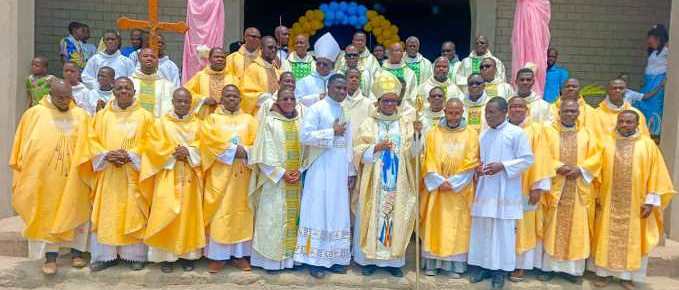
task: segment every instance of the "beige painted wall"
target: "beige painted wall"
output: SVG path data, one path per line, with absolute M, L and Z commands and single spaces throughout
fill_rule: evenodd
M 17 122 L 26 105 L 26 93 L 24 87 L 24 80 L 30 72 L 30 65 L 34 44 L 34 0 L 1 0 L 0 5 L 0 34 L 4 39 L 0 44 L 0 55 L 7 56 L 0 58 L 0 91 L 0 101 L 3 105 L 0 108 L 0 162 L 0 217 L 5 217 L 13 214 L 11 203 L 11 173 L 7 166 L 11 152 L 14 133 Z

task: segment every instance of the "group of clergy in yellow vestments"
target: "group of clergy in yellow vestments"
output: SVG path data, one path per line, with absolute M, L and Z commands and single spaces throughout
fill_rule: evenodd
M 340 108 L 353 138 L 353 173 L 357 178 L 351 199 L 356 218 L 353 256 L 369 276 L 376 266 L 386 268 L 397 277 L 419 213 L 423 266 L 427 276 L 445 272 L 458 279 L 467 269 L 472 215 L 471 204 L 475 201 L 480 138 L 487 129 L 485 109 L 491 98 L 508 99 L 507 122 L 524 130 L 535 160 L 521 176 L 523 217 L 516 223 L 516 243 L 506 247 L 517 258 L 510 281 L 522 281 L 526 270 L 539 269 L 538 278 L 547 282 L 557 273 L 578 284 L 586 269 L 596 273 L 595 286 L 605 286 L 610 276 L 620 279 L 627 289 L 645 278 L 649 252 L 657 245 L 663 233 L 662 211 L 675 192 L 660 150 L 650 138 L 642 115 L 624 100 L 625 80 L 610 80 L 606 97 L 596 110 L 583 100 L 577 79 L 568 79 L 558 101 L 551 106 L 532 90 L 536 73 L 527 67 L 516 73 L 516 92 L 504 80 L 504 66 L 482 46 L 452 70 L 446 57 L 415 67 L 422 57 L 411 57 L 404 63 L 401 45 L 394 45 L 382 69 L 358 43 L 337 59 L 346 89 Z M 13 206 L 26 224 L 24 235 L 29 241 L 29 256 L 44 259 L 43 272 L 54 275 L 59 247 L 71 248 L 73 267 L 87 266 L 83 252 L 90 251 L 90 270 L 101 271 L 123 261 L 138 271 L 149 261 L 161 263 L 162 272 L 171 272 L 177 261 L 185 271 L 192 270 L 194 261 L 207 256 L 209 272 L 219 272 L 228 260 L 241 270 L 250 270 L 251 264 L 271 271 L 294 267 L 304 166 L 309 150 L 300 140 L 306 106 L 301 104 L 295 90 L 296 79 L 317 74 L 304 50 L 291 54 L 291 61 L 275 59 L 275 40 L 248 27 L 240 50 L 227 56 L 221 48 L 211 49 L 208 66 L 172 94 L 171 105 L 162 113 L 141 105 L 138 89 L 126 76 L 115 80 L 112 99 L 92 117 L 74 104 L 71 86 L 59 80 L 52 82 L 49 95 L 24 114 L 18 127 L 10 161 L 13 172 Z M 297 43 L 306 50 L 309 40 L 302 36 Z M 321 92 L 317 103 L 328 97 L 327 92 Z M 368 75 L 371 92 L 364 86 Z

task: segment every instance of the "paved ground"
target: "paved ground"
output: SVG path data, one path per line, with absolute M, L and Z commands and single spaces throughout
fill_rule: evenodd
M 276 289 L 317 289 L 321 290 L 342 289 L 414 289 L 415 281 L 415 274 L 412 267 L 407 269 L 405 278 L 394 278 L 385 273 L 378 273 L 371 277 L 362 277 L 358 267 L 353 266 L 347 275 L 331 275 L 322 281 L 311 278 L 305 270 L 298 270 L 272 275 L 263 271 L 241 272 L 228 265 L 223 272 L 218 274 L 207 274 L 205 261 L 199 261 L 195 272 L 185 272 L 177 268 L 174 273 L 168 274 L 162 273 L 157 265 L 151 265 L 142 271 L 132 272 L 123 264 L 102 272 L 90 273 L 88 269 L 74 270 L 67 265 L 69 258 L 62 256 L 59 260 L 60 266 L 58 275 L 49 278 L 40 273 L 41 261 L 32 261 L 25 258 L 7 257 L 0 257 L 0 289 L 66 289 L 103 290 L 114 289 L 119 290 L 154 289 L 198 289 L 202 290 L 225 289 L 243 290 Z M 651 275 L 646 284 L 640 285 L 639 289 L 670 290 L 679 290 L 679 264 L 677 259 L 665 259 L 654 256 L 651 263 Z M 472 285 L 465 279 L 452 279 L 445 276 L 427 277 L 422 275 L 420 289 L 489 289 L 489 282 Z M 587 281 L 581 286 L 576 286 L 558 278 L 548 283 L 543 283 L 529 277 L 526 282 L 514 283 L 507 281 L 507 289 L 596 289 Z M 675 242 L 673 247 L 659 249 L 661 254 L 669 254 L 679 252 L 679 248 Z M 607 289 L 623 289 L 616 283 L 612 283 Z

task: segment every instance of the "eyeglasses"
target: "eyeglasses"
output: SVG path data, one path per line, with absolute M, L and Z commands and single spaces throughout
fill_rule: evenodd
M 322 62 L 317 61 L 316 64 L 320 66 L 324 66 L 328 67 L 332 65 L 331 63 L 320 61 Z
M 384 104 L 390 105 L 397 104 L 398 102 L 398 100 L 390 99 L 383 99 L 380 101 Z
M 468 81 L 468 86 L 471 87 L 479 86 L 483 84 L 484 84 L 484 82 L 478 81 L 470 81 L 469 83 Z
M 356 53 L 348 53 L 344 55 L 346 56 L 344 57 L 351 58 L 356 58 L 360 55 Z

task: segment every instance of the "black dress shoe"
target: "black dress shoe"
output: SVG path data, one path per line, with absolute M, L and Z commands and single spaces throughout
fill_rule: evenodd
M 470 283 L 478 283 L 490 277 L 490 272 L 487 270 L 479 268 L 470 272 Z
M 554 272 L 550 272 L 540 271 L 537 275 L 537 279 L 541 281 L 546 282 L 552 280 L 554 276 Z
M 93 272 L 98 272 L 114 266 L 117 265 L 118 261 L 116 260 L 112 260 L 114 261 L 99 262 L 95 262 L 90 264 L 90 271 Z
M 499 272 L 493 273 L 491 287 L 493 289 L 501 289 L 504 287 L 505 279 L 505 273 L 501 271 L 497 271 Z
M 336 274 L 346 274 L 347 272 L 347 267 L 342 265 L 334 265 L 327 270 L 329 271 Z
M 362 275 L 365 276 L 369 276 L 373 275 L 376 271 L 377 270 L 377 266 L 373 265 L 369 265 L 367 266 L 363 266 L 361 270 Z
M 179 262 L 182 268 L 185 272 L 193 271 L 195 267 L 194 265 L 194 261 L 193 260 L 179 259 Z
M 310 266 L 309 271 L 310 275 L 315 278 L 318 279 L 324 279 L 327 274 L 325 269 L 321 267 L 315 266 Z
M 175 263 L 169 262 L 161 262 L 160 268 L 162 273 L 169 273 L 173 272 L 174 269 L 173 264 Z
M 402 272 L 401 268 L 397 267 L 387 267 L 386 270 L 388 272 L 394 277 L 398 277 L 399 278 L 404 277 L 404 273 Z

